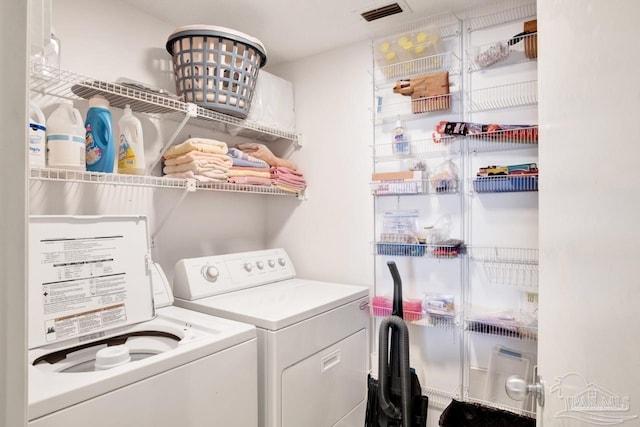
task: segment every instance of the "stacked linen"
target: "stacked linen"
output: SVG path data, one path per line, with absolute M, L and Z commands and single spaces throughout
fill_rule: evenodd
M 190 178 L 195 179 L 201 182 L 227 182 L 228 178 L 228 174 L 233 162 L 227 155 L 228 149 L 226 143 L 210 139 L 198 138 L 190 138 L 184 142 L 175 146 L 170 147 L 163 156 L 165 167 L 164 165 L 163 171 L 168 178 Z
M 284 166 L 270 167 L 271 180 L 276 187 L 282 190 L 295 193 L 299 193 L 306 188 L 306 182 L 302 173 Z
M 244 152 L 235 148 L 230 148 L 227 154 L 230 158 L 233 164 L 228 173 L 228 181 L 231 183 L 253 185 L 272 186 L 269 168 L 267 163 Z

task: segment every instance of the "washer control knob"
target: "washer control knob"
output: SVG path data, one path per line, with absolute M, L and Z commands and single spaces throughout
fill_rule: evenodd
M 206 280 L 211 282 L 215 282 L 217 279 L 219 275 L 219 270 L 214 266 L 208 266 L 203 269 L 203 275 Z
M 269 259 L 268 262 L 269 267 L 274 268 L 275 266 L 275 261 L 271 259 Z
M 247 272 L 251 272 L 252 270 L 252 265 L 248 262 L 247 262 L 243 265 L 244 268 Z
M 284 258 L 280 257 L 282 258 L 278 258 L 278 262 L 280 266 L 285 266 L 286 262 Z
M 256 264 L 257 268 L 261 270 L 264 268 L 264 263 L 262 261 L 258 261 Z

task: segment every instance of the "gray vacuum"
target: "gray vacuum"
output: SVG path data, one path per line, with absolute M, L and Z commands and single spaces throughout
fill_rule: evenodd
M 365 423 L 365 427 L 425 427 L 427 419 L 428 397 L 422 395 L 421 387 L 415 371 L 410 367 L 409 358 L 409 338 L 408 329 L 403 319 L 402 294 L 402 282 L 394 261 L 387 261 L 388 266 L 394 281 L 393 313 L 382 320 L 379 332 L 379 381 L 368 375 L 368 398 Z

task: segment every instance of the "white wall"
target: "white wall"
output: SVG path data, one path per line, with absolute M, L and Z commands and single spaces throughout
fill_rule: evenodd
M 539 97 L 541 182 L 540 197 L 540 326 L 539 361 L 548 386 L 542 426 L 576 426 L 586 424 L 555 417 L 565 408 L 563 399 L 556 393 L 548 393 L 556 378 L 573 371 L 584 375 L 589 382 L 630 400 L 630 411 L 604 413 L 607 417 L 640 415 L 640 318 L 637 314 L 637 305 L 640 295 L 640 282 L 638 278 L 640 189 L 637 167 L 640 151 L 635 128 L 640 110 L 640 82 L 637 71 L 640 66 L 637 45 L 640 34 L 637 18 L 640 12 L 640 4 L 635 0 L 573 2 L 558 0 L 540 0 L 538 4 L 539 34 Z M 580 388 L 564 389 L 564 397 L 574 395 Z M 639 426 L 640 419 L 636 418 L 622 425 Z
M 271 68 L 271 72 L 293 82 L 295 94 L 296 132 L 302 133 L 303 147 L 291 156 L 303 172 L 308 183 L 308 200 L 295 206 L 275 200 L 268 201 L 268 246 L 284 247 L 292 258 L 299 277 L 372 286 L 373 280 L 372 234 L 373 226 L 373 204 L 368 185 L 372 170 L 372 158 L 373 130 L 371 110 L 373 90 L 370 72 L 372 67 L 370 42 L 362 42 L 305 59 Z
M 0 127 L 2 131 L 2 140 L 0 144 L 0 198 L 1 202 L 0 213 L 0 427 L 17 427 L 23 425 L 26 418 L 26 313 L 26 217 L 26 183 L 20 178 L 26 175 L 26 156 L 25 143 L 27 136 L 27 107 L 24 95 L 26 88 L 26 70 L 29 42 L 27 31 L 28 2 L 20 1 L 2 1 L 0 5 L 0 43 L 3 47 L 0 59 Z

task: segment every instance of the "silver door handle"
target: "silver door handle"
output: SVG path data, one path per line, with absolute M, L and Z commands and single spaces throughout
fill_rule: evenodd
M 544 407 L 544 386 L 541 377 L 538 375 L 536 370 L 535 374 L 536 382 L 532 384 L 528 384 L 525 379 L 517 375 L 513 375 L 508 377 L 505 383 L 506 394 L 512 399 L 519 401 L 525 400 L 530 393 L 536 398 L 537 402 L 540 407 Z

